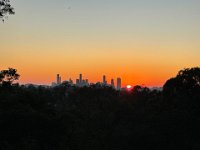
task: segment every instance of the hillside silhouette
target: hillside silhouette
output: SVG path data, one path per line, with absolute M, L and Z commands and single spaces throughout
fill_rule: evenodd
M 65 83 L 55 87 L 47 88 L 41 86 L 35 87 L 31 85 L 28 87 L 14 83 L 20 76 L 15 69 L 10 68 L 0 72 L 0 150 L 80 150 L 84 149 L 93 150 L 123 150 L 142 149 L 146 150 L 150 149 L 167 150 L 187 150 L 185 149 L 195 150 L 200 149 L 200 67 L 184 69 L 178 72 L 177 76 L 167 80 L 163 87 L 163 91 L 151 90 L 148 87 L 136 86 L 130 92 L 122 91 L 117 91 L 111 87 L 103 86 L 96 84 L 86 87 L 79 88 Z

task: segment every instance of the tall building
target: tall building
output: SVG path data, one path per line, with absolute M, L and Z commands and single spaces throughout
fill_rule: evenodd
M 111 79 L 111 85 L 114 89 L 115 88 L 114 81 L 114 79 Z
M 57 84 L 60 84 L 62 82 L 60 80 L 61 78 L 59 74 L 57 74 L 56 81 Z
M 117 78 L 117 90 L 121 90 L 121 78 Z
M 70 77 L 69 82 L 72 86 L 73 85 L 73 81 Z
M 82 81 L 82 74 L 80 74 L 79 77 L 79 82 L 81 85 Z
M 87 79 L 86 78 L 86 83 L 89 84 L 89 80 Z
M 106 85 L 107 84 L 106 77 L 107 76 L 103 75 L 103 84 Z
M 77 80 L 76 78 L 76 86 L 79 86 L 79 82 L 80 83 L 78 78 Z
M 76 79 L 76 86 L 78 87 L 82 87 L 90 85 L 89 84 L 89 83 L 88 79 L 83 79 L 83 78 L 82 74 L 79 74 L 79 79 Z

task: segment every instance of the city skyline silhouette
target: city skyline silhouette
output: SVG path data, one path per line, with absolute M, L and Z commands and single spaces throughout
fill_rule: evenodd
M 57 0 L 0 0 L 0 150 L 136 150 L 200 150 L 200 0 Z
M 79 87 L 90 86 L 91 84 L 95 84 L 97 83 L 102 85 L 103 86 L 108 86 L 112 87 L 117 90 L 121 90 L 122 86 L 122 81 L 120 77 L 117 77 L 116 80 L 116 87 L 115 84 L 115 79 L 113 78 L 110 79 L 110 83 L 109 81 L 107 81 L 106 75 L 104 75 L 102 76 L 102 80 L 100 81 L 96 81 L 96 83 L 90 82 L 88 78 L 84 79 L 82 74 L 79 74 L 79 78 L 76 78 L 74 82 L 70 76 L 67 81 L 67 79 L 62 80 L 62 76 L 59 74 L 57 74 L 55 79 L 56 79 L 51 85 L 52 87 L 61 85 L 62 83 L 67 82 L 72 86 L 74 85 L 75 86 Z M 131 85 L 127 85 L 124 87 L 129 86 Z
M 36 0 L 23 0 L 17 1 L 11 0 L 9 4 L 14 8 L 15 14 L 10 16 L 4 22 L 0 23 L 0 28 L 1 34 L 0 38 L 1 44 L 0 53 L 1 64 L 0 68 L 5 69 L 9 67 L 17 68 L 21 73 L 20 83 L 47 84 L 51 84 L 56 73 L 62 74 L 63 77 L 71 76 L 74 80 L 79 72 L 87 75 L 91 82 L 95 82 L 101 79 L 102 74 L 106 74 L 108 78 L 114 78 L 121 77 L 124 85 L 132 84 L 131 85 L 162 86 L 169 77 L 175 76 L 178 71 L 184 68 L 191 68 L 200 64 L 199 57 L 200 53 L 199 36 L 199 28 L 200 24 L 199 19 L 200 10 L 199 8 L 200 2 L 195 0 L 167 0 L 169 1 L 147 0 L 108 0 L 96 0 L 92 1 L 88 0 L 84 1 L 78 0 L 74 1 L 70 0 L 60 0 L 58 3 L 53 0 L 46 0 L 42 1 Z

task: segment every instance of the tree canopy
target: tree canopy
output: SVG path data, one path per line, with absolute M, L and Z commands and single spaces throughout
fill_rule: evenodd
M 0 17 L 2 20 L 3 22 L 5 18 L 9 15 L 15 14 L 14 9 L 11 5 L 10 2 L 10 0 L 0 0 Z
M 200 150 L 200 115 L 200 92 L 196 91 L 199 87 L 199 68 L 191 68 L 179 71 L 177 76 L 167 81 L 164 87 L 164 91 L 151 90 L 146 87 L 136 86 L 131 91 L 118 91 L 108 86 L 100 86 L 100 84 L 95 84 L 88 87 L 80 87 L 72 86 L 67 82 L 55 87 L 33 86 L 35 85 L 26 86 L 22 85 L 16 86 L 12 84 L 7 88 L 0 86 L 0 150 L 81 150 L 85 149 L 100 150 L 128 150 L 135 149 L 146 150 L 150 149 L 159 150 L 177 150 L 181 149 Z M 10 69 L 0 71 L 0 78 L 1 82 L 14 82 L 19 76 L 16 69 L 8 68 Z M 165 94 L 166 90 L 174 92 L 171 97 Z
M 163 88 L 164 92 L 172 95 L 175 94 L 186 93 L 194 94 L 194 92 L 200 92 L 200 69 L 199 67 L 195 67 L 193 68 L 187 68 L 179 71 L 176 77 L 169 79 L 165 84 Z
M 11 85 L 14 81 L 19 79 L 20 75 L 18 74 L 16 69 L 10 68 L 6 69 L 8 70 L 4 70 L 0 71 L 0 83 L 7 83 Z

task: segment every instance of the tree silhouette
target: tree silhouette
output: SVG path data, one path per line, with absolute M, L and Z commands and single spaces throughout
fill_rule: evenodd
M 176 77 L 170 79 L 164 84 L 163 88 L 163 92 L 166 94 L 174 96 L 172 95 L 177 94 L 194 94 L 194 92 L 196 92 L 200 90 L 200 69 L 199 67 L 196 67 L 192 68 L 187 68 L 179 71 Z
M 0 83 L 6 84 L 4 83 L 6 83 L 10 85 L 16 80 L 18 80 L 20 76 L 17 72 L 17 70 L 12 68 L 8 68 L 8 70 L 4 70 L 0 71 Z
M 193 68 L 189 69 L 189 68 L 179 71 L 178 76 L 177 74 L 177 78 L 179 78 L 182 82 L 185 86 L 186 85 L 191 88 L 195 87 L 199 87 L 200 85 L 200 68 L 197 67 Z
M 27 87 L 23 85 L 15 86 L 12 83 L 19 78 L 16 69 L 8 68 L 10 69 L 0 71 L 0 82 L 10 83 L 9 88 L 0 87 L 0 150 L 78 150 L 87 149 L 98 150 L 103 149 L 108 150 L 151 149 L 160 150 L 189 149 L 193 150 L 200 149 L 200 127 L 199 115 L 200 113 L 200 86 L 199 82 L 200 72 L 200 68 L 195 68 L 180 70 L 176 77 L 169 79 L 164 86 L 164 91 L 151 90 L 146 87 L 136 85 L 132 91 L 116 91 L 111 87 L 98 84 L 82 87 L 71 86 L 68 82 L 63 82 L 61 85 L 53 87 L 45 87 L 32 85 Z M 172 93 L 171 97 L 163 95 L 167 90 Z
M 0 17 L 2 20 L 3 21 L 5 20 L 3 19 L 9 15 L 15 14 L 14 9 L 10 4 L 10 0 L 0 0 Z
M 0 84 L 3 80 L 4 76 L 2 72 L 0 70 Z

